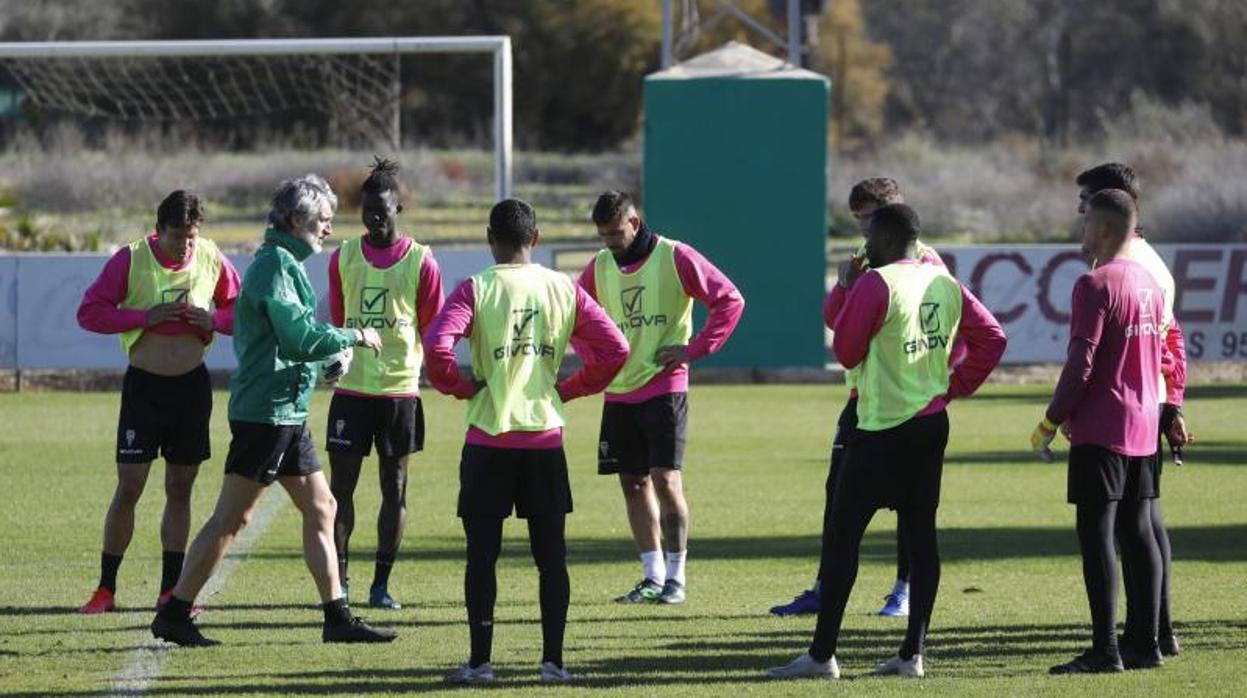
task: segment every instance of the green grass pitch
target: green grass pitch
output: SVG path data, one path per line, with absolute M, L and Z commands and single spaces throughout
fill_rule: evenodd
M 838 656 L 846 680 L 832 685 L 769 682 L 760 672 L 803 651 L 812 632 L 812 617 L 775 619 L 766 610 L 808 586 L 815 571 L 828 445 L 845 389 L 825 386 L 694 386 L 686 480 L 692 515 L 688 603 L 677 607 L 622 607 L 609 602 L 640 576 L 616 481 L 594 474 L 600 398 L 571 404 L 567 442 L 576 508 L 568 526 L 572 595 L 565 659 L 581 685 L 552 691 L 535 683 L 540 641 L 535 575 L 522 525 L 511 520 L 500 566 L 494 660 L 501 692 L 636 695 L 808 695 L 814 690 L 869 695 L 922 691 L 928 695 L 1242 695 L 1241 668 L 1247 665 L 1247 443 L 1243 433 L 1247 387 L 1221 385 L 1191 388 L 1186 411 L 1199 442 L 1188 450 L 1186 467 L 1165 469 L 1164 504 L 1175 551 L 1174 613 L 1185 653 L 1160 670 L 1107 677 L 1047 677 L 1045 668 L 1083 649 L 1090 630 L 1062 464 L 1044 465 L 1026 453 L 1027 438 L 1047 399 L 1046 388 L 988 386 L 981 395 L 954 404 L 940 515 L 943 576 L 927 653 L 927 679 L 868 678 L 872 664 L 896 651 L 903 622 L 871 616 L 893 579 L 893 514 L 880 511 L 868 532 Z M 145 693 L 156 695 L 270 695 L 441 692 L 441 677 L 467 656 L 467 635 L 462 604 L 463 538 L 454 514 L 463 404 L 428 394 L 428 450 L 414 457 L 409 489 L 410 524 L 390 591 L 408 607 L 399 612 L 360 611 L 366 618 L 403 633 L 393 645 L 323 646 L 313 584 L 301 560 L 299 517 L 288 501 L 209 606 L 200 624 L 225 645 L 209 650 L 144 650 L 159 574 L 158 526 L 164 466 L 157 464 L 139 509 L 137 531 L 119 577 L 119 612 L 88 618 L 74 612 L 96 584 L 102 518 L 115 481 L 111 460 L 118 396 L 109 394 L 0 394 L 0 694 L 91 695 L 116 689 L 126 666 L 147 666 Z M 358 495 L 353 570 L 357 598 L 370 580 L 377 496 L 375 461 L 367 464 Z M 195 494 L 194 526 L 197 530 L 217 496 L 228 439 L 224 393 L 216 394 L 214 457 L 202 470 Z M 311 424 L 322 445 L 327 394 L 317 393 Z

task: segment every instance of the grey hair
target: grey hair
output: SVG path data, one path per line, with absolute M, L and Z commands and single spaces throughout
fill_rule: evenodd
M 327 181 L 317 174 L 310 173 L 300 177 L 283 181 L 273 193 L 271 209 L 268 215 L 268 224 L 274 228 L 288 232 L 299 232 L 314 216 L 319 216 L 322 205 L 327 202 L 331 209 L 336 211 L 339 200 Z

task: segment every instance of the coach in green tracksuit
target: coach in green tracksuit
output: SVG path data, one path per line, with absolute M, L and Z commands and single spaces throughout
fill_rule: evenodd
M 356 345 L 378 351 L 382 345 L 375 330 L 345 330 L 314 321 L 316 297 L 301 262 L 320 249 L 331 232 L 337 197 L 321 177 L 310 175 L 281 183 L 275 194 L 264 242 L 246 272 L 235 311 L 235 352 L 239 365 L 231 379 L 229 414 L 232 436 L 221 493 L 213 513 L 191 545 L 172 598 L 157 615 L 151 626 L 153 636 L 184 646 L 209 646 L 219 643 L 203 636 L 190 618 L 190 606 L 254 511 L 267 486 L 279 480 L 303 515 L 304 554 L 319 591 L 325 616 L 322 638 L 325 642 L 378 642 L 394 640 L 396 633 L 371 629 L 352 614 L 341 594 L 332 529 L 336 507 L 305 424 L 312 389 L 320 362 Z

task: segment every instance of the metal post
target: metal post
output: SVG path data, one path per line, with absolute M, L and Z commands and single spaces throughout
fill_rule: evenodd
M 672 47 L 672 39 L 673 29 L 672 25 L 674 21 L 672 14 L 672 4 L 671 0 L 662 0 L 662 29 L 661 68 L 665 70 L 670 67 L 673 62 Z
M 789 62 L 794 66 L 799 68 L 803 66 L 801 40 L 801 27 L 800 0 L 788 0 L 787 24 L 788 36 L 788 49 Z
M 401 55 L 396 51 L 393 55 L 393 77 L 391 87 L 392 112 L 391 112 L 390 137 L 392 152 L 398 154 L 402 147 L 401 134 Z
M 505 38 L 494 53 L 494 77 L 495 99 L 494 109 L 495 167 L 496 195 L 498 201 L 511 197 L 512 161 L 512 77 L 511 44 L 509 38 Z

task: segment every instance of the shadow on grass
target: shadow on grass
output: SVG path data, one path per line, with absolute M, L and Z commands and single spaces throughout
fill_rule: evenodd
M 636 648 L 621 647 L 595 660 L 575 662 L 570 668 L 578 675 L 581 688 L 645 688 L 699 685 L 711 690 L 720 685 L 769 682 L 762 671 L 804 651 L 810 632 L 808 628 L 692 640 L 676 638 L 673 642 Z M 927 649 L 929 670 L 953 677 L 1000 678 L 1022 675 L 1042 675 L 1050 661 L 1081 650 L 1087 642 L 1089 625 L 1072 623 L 933 627 Z M 399 692 L 423 693 L 448 689 L 442 678 L 454 668 L 419 666 L 396 669 L 343 668 L 306 671 L 271 671 L 271 667 L 257 666 L 251 672 L 156 677 L 141 693 L 145 695 L 237 695 L 274 692 L 311 695 Z M 1242 650 L 1247 647 L 1247 621 L 1215 621 L 1180 622 L 1176 630 L 1190 651 Z M 849 629 L 842 636 L 837 655 L 847 667 L 866 667 L 892 651 L 904 632 L 901 627 L 886 629 Z M 539 687 L 532 667 L 519 668 L 502 657 L 496 667 L 497 685 L 480 688 L 515 689 Z M 98 691 L 47 692 L 46 696 L 98 696 Z M 865 678 L 866 674 L 847 669 L 845 678 Z M 138 695 L 138 692 L 114 691 L 113 695 Z M 15 696 L 21 693 L 0 692 L 0 696 Z
M 945 562 L 1075 556 L 1079 553 L 1072 523 L 1069 527 L 999 527 L 943 528 L 939 533 L 941 559 Z M 699 560 L 817 559 L 821 544 L 819 534 L 804 535 L 743 537 L 697 537 L 695 554 Z M 1169 529 L 1176 560 L 1247 561 L 1247 524 L 1228 524 L 1219 526 L 1176 526 Z M 567 541 L 569 564 L 624 562 L 635 556 L 631 540 L 620 539 L 572 538 Z M 462 561 L 462 541 L 444 538 L 421 541 L 438 546 L 403 550 L 398 556 L 405 561 Z M 895 534 L 891 531 L 870 531 L 862 541 L 861 556 L 864 561 L 877 562 L 895 561 Z M 504 564 L 526 561 L 529 555 L 527 543 L 519 541 L 505 541 L 503 553 Z M 302 560 L 301 549 L 252 551 L 250 558 L 254 560 Z M 886 511 L 878 516 L 891 516 Z

